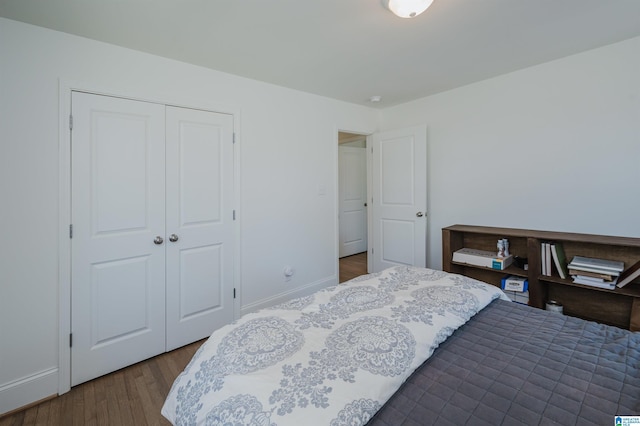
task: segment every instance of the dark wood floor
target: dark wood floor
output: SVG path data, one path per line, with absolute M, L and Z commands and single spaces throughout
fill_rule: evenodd
M 185 367 L 203 341 L 200 341 L 158 356 L 74 387 L 67 393 L 18 412 L 0 417 L 0 426 L 62 425 L 66 426 L 83 425 L 118 425 L 147 426 L 170 425 L 159 413 L 174 380 Z
M 363 252 L 355 255 L 344 257 L 339 260 L 339 265 L 340 273 L 339 280 L 341 283 L 349 280 L 356 277 L 367 273 L 367 252 Z
M 160 410 L 174 380 L 186 366 L 203 341 L 199 341 L 176 350 L 155 357 L 72 388 L 68 393 L 55 397 L 23 410 L 0 417 L 0 426 L 62 425 L 66 426 L 83 425 L 103 425 L 116 426 L 124 425 L 147 426 L 170 425 L 161 415 Z M 339 259 L 341 283 L 367 273 L 367 252 Z

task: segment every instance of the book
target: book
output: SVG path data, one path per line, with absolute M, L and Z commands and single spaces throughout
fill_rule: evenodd
M 585 282 L 602 283 L 609 282 L 601 278 L 597 278 L 588 276 L 580 275 L 575 275 L 574 277 L 573 275 L 574 282 L 576 279 Z
M 565 279 L 568 277 L 568 272 L 566 262 L 566 257 L 562 245 L 554 242 L 551 246 L 551 251 L 554 262 L 560 278 Z
M 617 285 L 619 288 L 623 287 L 632 281 L 636 278 L 640 276 L 640 261 L 638 261 L 630 267 L 621 274 L 618 279 Z
M 611 275 L 612 277 L 616 277 L 620 275 L 620 272 L 608 271 L 604 269 L 590 268 L 585 267 L 587 266 L 575 266 L 575 265 L 571 263 L 566 266 L 570 269 L 568 270 L 578 271 L 591 272 L 595 274 L 607 275 Z M 585 275 L 587 274 L 582 274 L 578 273 L 574 275 Z
M 550 243 L 544 242 L 541 245 L 541 257 L 542 275 L 548 276 L 552 276 L 552 271 Z
M 623 271 L 624 267 L 624 262 L 601 259 L 583 257 L 579 256 L 574 256 L 573 260 L 572 260 L 570 265 L 572 265 L 575 267 L 583 267 L 600 270 L 615 272 L 619 273 Z
M 616 281 L 610 282 L 599 282 L 586 279 L 586 277 L 576 276 L 573 280 L 574 283 L 600 288 L 613 290 L 616 286 Z
M 503 270 L 510 266 L 513 261 L 513 256 L 510 256 L 502 258 L 498 257 L 496 252 L 465 248 L 461 248 L 453 253 L 452 261 L 490 268 L 492 269 Z
M 579 275 L 597 278 L 601 278 L 606 281 L 611 281 L 617 276 L 611 274 L 581 270 L 577 269 L 569 269 L 569 275 Z
M 606 275 L 610 275 L 614 277 L 620 276 L 620 272 L 611 271 L 594 268 L 591 268 L 573 265 L 571 262 L 568 266 L 569 270 L 578 271 L 575 275 L 587 275 L 585 274 L 581 274 L 580 272 L 588 272 L 596 274 Z

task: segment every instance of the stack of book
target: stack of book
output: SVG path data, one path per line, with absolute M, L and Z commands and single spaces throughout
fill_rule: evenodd
M 569 272 L 573 279 L 573 283 L 608 289 L 614 289 L 621 272 L 624 270 L 624 262 L 608 260 L 575 256 L 568 266 Z

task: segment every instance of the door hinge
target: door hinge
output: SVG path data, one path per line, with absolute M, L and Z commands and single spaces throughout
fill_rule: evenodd
M 234 145 L 236 142 L 236 135 L 237 134 L 233 133 L 232 142 Z
M 374 252 L 374 248 L 371 249 L 371 253 L 373 256 Z
M 233 219 L 235 222 L 236 218 L 236 212 L 234 208 L 233 213 Z
M 69 336 L 69 347 L 72 347 L 73 340 L 72 337 L 72 333 L 70 333 Z
M 72 239 L 73 237 L 73 226 L 71 223 L 69 226 L 69 238 Z
M 233 297 L 235 300 L 236 296 L 236 290 L 234 287 L 233 292 Z
M 71 114 L 69 117 L 69 129 L 72 130 L 73 130 L 73 117 Z

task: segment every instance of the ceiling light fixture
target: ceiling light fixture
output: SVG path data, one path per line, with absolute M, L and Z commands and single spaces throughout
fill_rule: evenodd
M 433 0 L 388 0 L 388 8 L 396 15 L 403 18 L 413 18 L 424 12 L 433 2 Z

